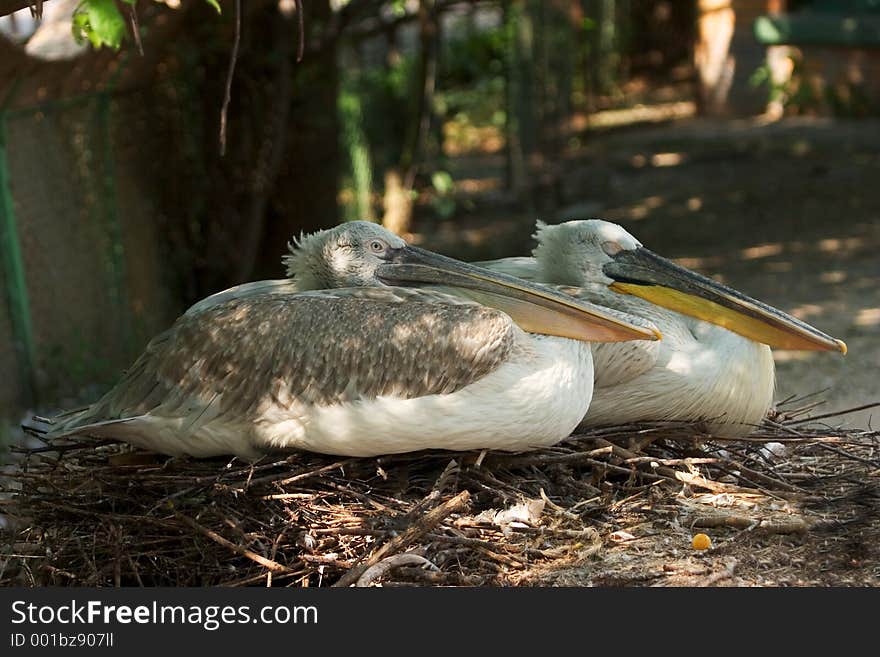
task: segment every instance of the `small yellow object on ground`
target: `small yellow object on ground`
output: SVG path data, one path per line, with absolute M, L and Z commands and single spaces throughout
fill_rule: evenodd
M 711 540 L 706 534 L 700 533 L 694 536 L 692 540 L 692 545 L 694 549 L 699 550 L 705 550 L 711 547 Z

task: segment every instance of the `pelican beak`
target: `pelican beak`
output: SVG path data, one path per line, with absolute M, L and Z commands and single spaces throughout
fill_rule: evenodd
M 631 340 L 655 340 L 661 337 L 655 326 L 645 320 L 578 300 L 554 289 L 488 270 L 416 247 L 408 246 L 396 250 L 389 264 L 380 265 L 376 274 L 381 282 L 390 285 L 415 287 L 426 286 L 500 310 L 510 316 L 519 327 L 528 332 L 570 338 L 584 341 L 611 342 Z
M 633 250 L 621 250 L 603 269 L 604 273 L 615 281 L 609 286 L 613 291 L 640 297 L 659 306 L 718 325 L 752 340 L 782 349 L 822 351 L 839 351 L 845 354 L 847 350 L 845 343 L 826 334 L 798 319 L 715 281 L 676 264 L 640 246 Z

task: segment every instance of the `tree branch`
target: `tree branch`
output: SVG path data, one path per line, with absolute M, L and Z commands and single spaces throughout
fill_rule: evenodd
M 0 17 L 8 15 L 25 8 L 36 6 L 38 3 L 33 0 L 0 0 Z

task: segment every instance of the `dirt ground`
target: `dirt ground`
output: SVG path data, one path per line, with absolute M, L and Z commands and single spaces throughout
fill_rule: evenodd
M 756 120 L 721 123 L 691 119 L 655 127 L 626 129 L 595 136 L 564 168 L 561 186 L 565 209 L 537 214 L 546 221 L 597 216 L 621 223 L 650 248 L 812 323 L 848 343 L 849 354 L 776 351 L 778 400 L 815 393 L 813 415 L 835 412 L 880 401 L 880 122 L 873 121 L 843 122 L 821 119 L 799 119 L 769 124 Z M 834 528 L 789 534 L 726 528 L 707 529 L 715 546 L 705 553 L 691 549 L 693 530 L 685 525 L 681 508 L 654 506 L 644 496 L 622 503 L 608 518 L 608 535 L 625 537 L 608 543 L 601 557 L 569 568 L 533 571 L 524 582 L 543 585 L 880 585 L 880 504 L 877 455 L 866 469 L 839 463 L 831 466 L 827 453 L 816 462 L 838 469 L 839 480 L 830 480 L 827 500 L 812 510 L 820 516 L 850 518 Z M 533 218 L 523 216 L 519 225 L 505 233 L 475 229 L 462 235 L 446 230 L 447 247 L 476 258 L 527 253 L 531 245 L 520 238 Z M 827 419 L 831 425 L 858 429 L 877 428 L 880 407 Z M 859 487 L 857 492 L 832 489 L 844 480 Z M 720 508 L 742 502 L 720 498 L 707 501 Z M 477 171 L 477 162 L 462 162 L 461 171 Z M 677 501 L 686 503 L 688 490 Z

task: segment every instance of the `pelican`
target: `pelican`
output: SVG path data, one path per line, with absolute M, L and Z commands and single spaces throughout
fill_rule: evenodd
M 580 427 L 623 424 L 640 421 L 676 421 L 705 422 L 709 430 L 719 435 L 734 436 L 747 434 L 762 421 L 773 402 L 775 371 L 771 348 L 846 352 L 846 344 L 783 312 L 652 253 L 621 226 L 594 218 L 550 225 L 538 221 L 535 236 L 538 244 L 531 258 L 508 258 L 479 264 L 493 270 L 548 284 L 580 286 L 571 292 L 583 300 L 644 318 L 654 323 L 664 337 L 660 342 L 633 342 L 594 345 L 595 390 L 588 413 Z
M 648 322 L 583 302 L 550 288 L 489 271 L 412 246 L 375 224 L 356 222 L 301 238 L 287 259 L 299 292 L 232 294 L 181 316 L 170 329 L 153 339 L 117 385 L 91 407 L 58 422 L 50 436 L 88 435 L 114 437 L 157 452 L 203 457 L 230 453 L 251 460 L 273 450 L 304 450 L 348 456 L 371 456 L 430 448 L 523 450 L 554 444 L 570 434 L 588 409 L 593 386 L 591 340 L 658 339 L 657 329 Z

